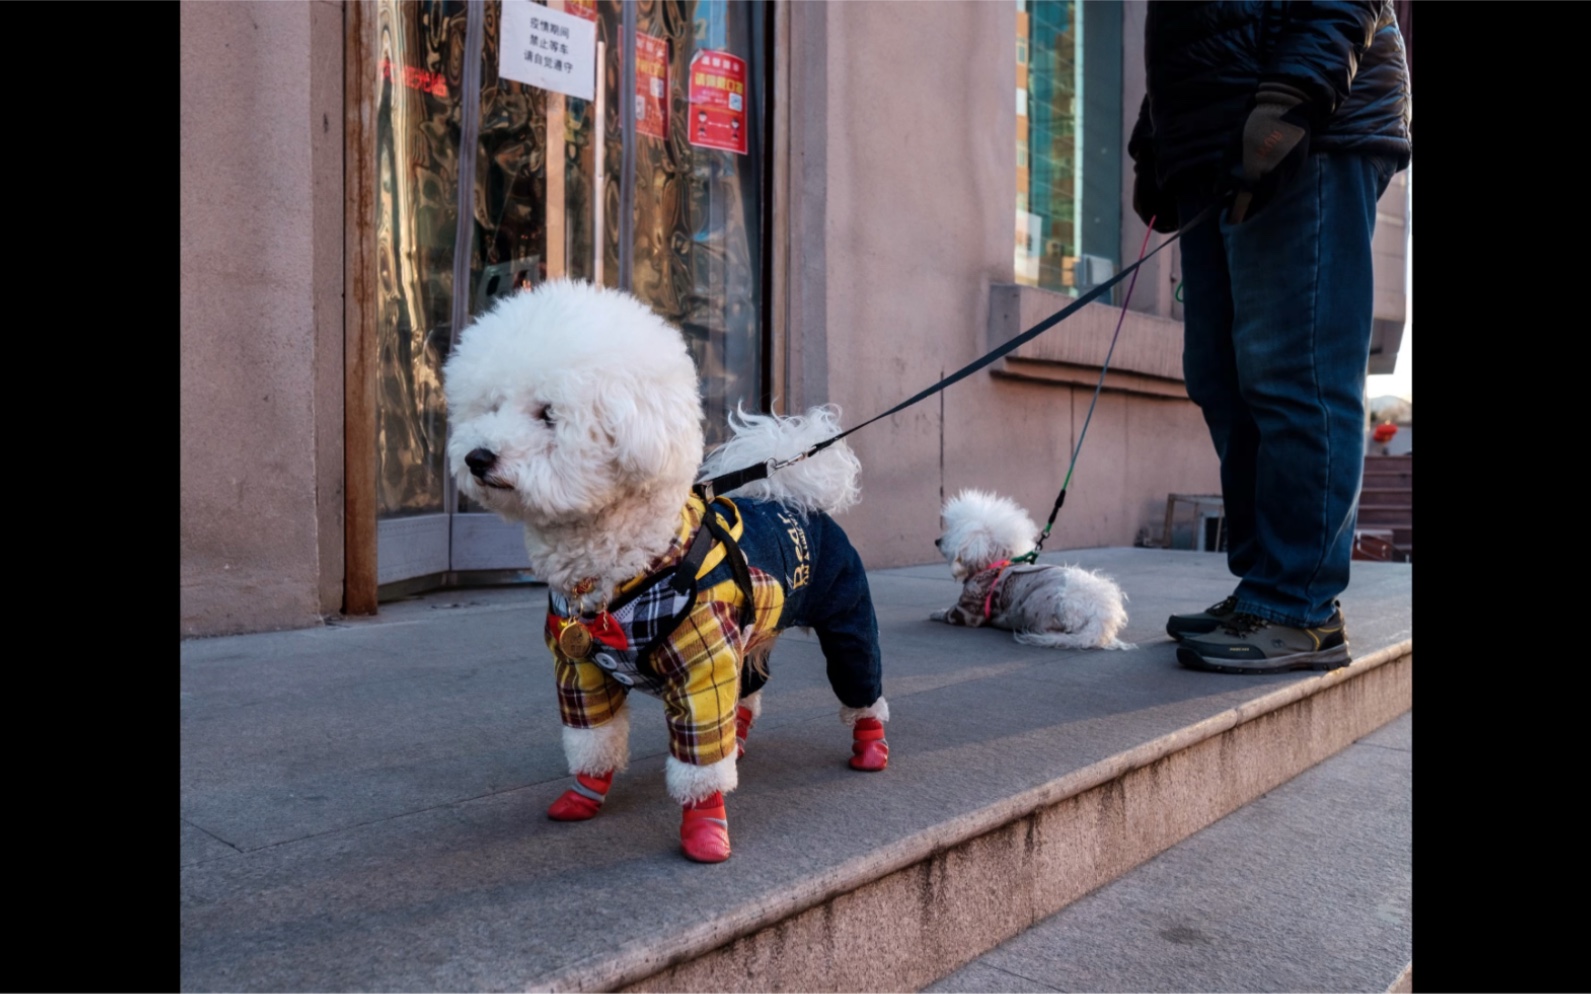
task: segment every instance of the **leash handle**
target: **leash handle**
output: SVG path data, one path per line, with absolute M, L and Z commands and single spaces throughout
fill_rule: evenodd
M 936 383 L 883 412 L 811 447 L 796 457 L 779 462 L 772 460 L 698 482 L 693 489 L 700 496 L 709 501 L 717 494 L 726 493 L 767 476 L 776 469 L 811 456 L 862 428 L 907 408 L 986 367 L 1049 329 L 1099 297 L 1127 277 L 1134 277 L 1143 264 L 1217 211 L 1221 204 L 1219 199 L 1211 203 L 1154 249 L 1108 280 L 1094 287 L 1062 309 Z

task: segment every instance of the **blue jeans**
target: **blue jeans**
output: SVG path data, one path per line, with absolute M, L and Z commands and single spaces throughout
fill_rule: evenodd
M 1335 599 L 1347 587 L 1363 467 L 1365 427 L 1364 392 L 1372 331 L 1374 285 L 1371 243 L 1378 201 L 1396 169 L 1393 160 L 1346 153 L 1313 154 L 1300 175 L 1258 215 L 1235 227 L 1213 217 L 1185 233 L 1181 238 L 1185 321 L 1184 372 L 1188 394 L 1201 410 L 1220 460 L 1230 571 L 1239 578 L 1236 609 L 1291 627 L 1314 627 L 1333 616 Z M 1191 218 L 1209 202 L 1209 195 L 1186 191 L 1179 198 L 1180 217 Z

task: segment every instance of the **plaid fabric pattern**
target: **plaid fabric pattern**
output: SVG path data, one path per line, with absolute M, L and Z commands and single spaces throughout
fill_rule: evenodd
M 746 632 L 738 627 L 743 595 L 732 576 L 699 591 L 694 607 L 648 660 L 655 677 L 636 666 L 636 657 L 682 607 L 668 583 L 659 583 L 612 613 L 624 630 L 625 650 L 599 642 L 584 660 L 567 658 L 556 641 L 561 619 L 569 616 L 569 605 L 556 595 L 551 596 L 546 638 L 555 660 L 555 676 L 563 724 L 573 727 L 595 727 L 610 721 L 632 688 L 663 700 L 673 756 L 683 762 L 703 766 L 736 754 L 735 719 L 744 654 L 776 633 L 783 613 L 784 591 L 779 579 L 753 567 L 751 573 L 755 621 Z M 706 510 L 694 496 L 681 513 L 681 527 L 669 551 L 644 574 L 622 586 L 618 594 L 632 593 L 646 579 L 679 563 Z M 723 562 L 724 550 L 720 545 L 708 556 L 697 576 L 706 577 Z M 737 513 L 728 530 L 738 541 L 743 525 Z
M 689 601 L 689 591 L 681 593 L 665 580 L 654 584 L 634 599 L 602 616 L 588 612 L 581 616 L 588 629 L 602 633 L 586 656 L 622 685 L 656 697 L 663 697 L 667 680 L 642 664 L 642 652 L 661 636 L 666 635 Z M 547 637 L 557 653 L 556 637 L 572 614 L 568 601 L 553 592 L 550 596 Z
M 671 753 L 683 762 L 698 764 L 713 763 L 736 753 L 735 709 L 738 702 L 743 656 L 749 642 L 761 634 L 774 634 L 784 595 L 778 581 L 762 571 L 752 569 L 752 587 L 757 620 L 748 632 L 739 628 L 739 616 L 743 595 L 733 579 L 724 581 L 701 593 L 698 604 L 654 655 L 652 663 L 668 682 L 662 695 L 670 731 Z

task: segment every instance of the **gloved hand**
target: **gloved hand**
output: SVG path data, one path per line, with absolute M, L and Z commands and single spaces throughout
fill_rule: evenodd
M 1161 188 L 1155 174 L 1155 167 L 1153 159 L 1136 163 L 1132 205 L 1136 215 L 1154 230 L 1163 233 L 1174 233 L 1179 227 L 1176 199 Z
M 1283 83 L 1269 82 L 1261 84 L 1256 94 L 1255 103 L 1231 151 L 1228 177 L 1237 191 L 1228 216 L 1229 223 L 1238 224 L 1260 212 L 1300 171 L 1307 160 L 1312 126 L 1304 92 Z

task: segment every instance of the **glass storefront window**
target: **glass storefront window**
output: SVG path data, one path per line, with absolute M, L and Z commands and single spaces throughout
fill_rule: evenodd
M 452 274 L 456 232 L 462 52 L 465 29 L 465 3 L 454 2 L 380 3 L 378 10 L 380 96 L 375 127 L 377 184 L 377 321 L 379 346 L 377 423 L 379 512 L 385 518 L 442 511 L 445 497 L 445 413 L 440 374 L 451 341 Z
M 376 224 L 379 264 L 378 522 L 409 517 L 402 530 L 382 532 L 382 551 L 421 545 L 405 575 L 434 573 L 437 554 L 459 568 L 461 535 L 487 535 L 474 524 L 462 533 L 447 517 L 480 509 L 456 498 L 445 469 L 446 422 L 440 372 L 457 331 L 503 295 L 560 275 L 629 289 L 683 331 L 699 370 L 709 445 L 727 438 L 727 414 L 737 406 L 766 410 L 764 282 L 766 4 L 742 0 L 555 0 L 541 5 L 594 22 L 600 52 L 596 100 L 587 101 L 499 75 L 503 0 L 435 2 L 380 1 L 379 8 L 382 86 L 375 131 L 380 175 Z M 509 561 L 477 550 L 466 561 Z
M 637 35 L 645 57 L 637 67 L 637 111 L 660 104 L 652 96 L 666 94 L 666 112 L 638 118 L 635 164 L 635 213 L 632 290 L 658 313 L 682 328 L 701 374 L 708 444 L 727 439 L 727 415 L 738 403 L 753 411 L 764 410 L 763 177 L 762 71 L 766 5 L 760 3 L 703 0 L 693 3 L 638 3 Z M 704 115 L 718 109 L 732 128 L 727 135 L 705 128 Z M 719 109 L 699 98 L 727 93 L 727 105 Z M 703 93 L 702 80 L 712 81 Z
M 630 290 L 683 330 L 701 375 L 709 444 L 727 438 L 727 414 L 738 404 L 762 410 L 764 357 L 762 245 L 763 162 L 759 56 L 765 39 L 764 5 L 726 0 L 699 0 L 692 3 L 634 3 L 636 40 L 633 163 L 633 226 L 628 264 Z M 471 269 L 472 314 L 480 313 L 495 297 L 548 276 L 548 195 L 547 156 L 561 153 L 565 159 L 562 219 L 566 238 L 560 272 L 575 278 L 592 279 L 594 108 L 586 101 L 547 92 L 498 76 L 496 4 L 489 4 L 482 64 L 480 137 L 476 154 L 475 228 Z M 621 285 L 623 142 L 624 105 L 617 96 L 624 84 L 623 5 L 615 0 L 567 5 L 567 11 L 594 19 L 604 48 L 605 104 L 602 283 Z M 691 95 L 694 74 L 709 75 L 741 105 L 728 121 L 746 151 L 705 145 Z M 564 142 L 548 141 L 549 105 L 563 104 Z
M 1107 280 L 1120 266 L 1121 60 L 1122 16 L 1120 3 L 1097 0 L 1017 0 L 1017 183 L 1015 271 L 1017 283 L 1074 293 Z

